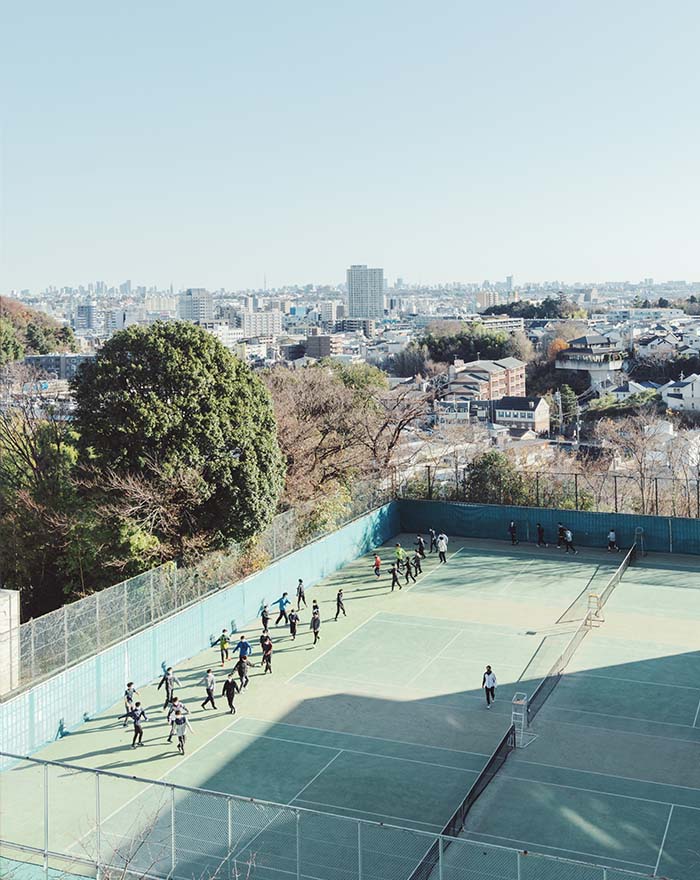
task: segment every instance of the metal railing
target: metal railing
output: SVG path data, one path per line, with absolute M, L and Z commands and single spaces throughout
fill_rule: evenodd
M 272 877 L 329 880 L 408 880 L 431 849 L 435 857 L 428 880 L 462 880 L 484 877 L 515 880 L 641 880 L 645 875 L 610 866 L 597 865 L 444 835 L 178 785 L 61 763 L 0 753 L 6 768 L 0 775 L 0 852 L 5 860 L 5 876 L 11 877 L 13 861 L 19 878 L 28 863 L 41 867 L 47 880 L 61 872 L 85 876 L 86 872 L 103 880 L 122 878 L 152 880 L 183 880 L 217 878 L 267 880 Z

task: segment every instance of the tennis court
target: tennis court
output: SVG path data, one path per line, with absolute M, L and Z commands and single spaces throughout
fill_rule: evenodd
M 388 572 L 394 540 L 382 549 L 383 577 L 375 579 L 370 556 L 358 560 L 307 591 L 308 602 L 318 598 L 323 618 L 320 644 L 313 648 L 306 612 L 296 642 L 283 627 L 271 630 L 275 649 L 272 677 L 255 668 L 249 688 L 236 699 L 238 714 L 199 709 L 205 691 L 199 682 L 210 665 L 222 682 L 217 650 L 210 649 L 175 669 L 183 686 L 176 692 L 191 711 L 193 730 L 184 759 L 167 743 L 161 695 L 153 684 L 140 690 L 149 717 L 143 749 L 130 749 L 130 732 L 115 721 L 120 703 L 42 751 L 37 757 L 138 778 L 133 780 L 101 775 L 97 817 L 93 772 L 50 766 L 48 785 L 52 804 L 51 851 L 89 859 L 107 851 L 154 877 L 200 877 L 223 864 L 262 879 L 295 876 L 333 880 L 358 877 L 409 878 L 431 844 L 428 835 L 441 832 L 510 726 L 513 693 L 531 693 L 577 629 L 590 592 L 604 587 L 621 558 L 592 549 L 571 557 L 556 549 L 452 538 L 446 566 L 430 555 L 418 580 L 390 593 Z M 631 598 L 636 618 L 627 625 L 637 641 L 629 648 L 615 619 L 628 619 L 624 589 L 641 590 L 653 606 L 659 572 L 644 561 L 628 573 L 605 607 L 606 622 L 583 641 L 569 669 L 533 723 L 538 738 L 526 749 L 515 751 L 468 816 L 467 838 L 649 873 L 671 804 L 675 804 L 663 847 L 674 861 L 669 877 L 686 880 L 673 842 L 700 813 L 700 781 L 688 765 L 700 740 L 693 716 L 700 700 L 700 685 L 678 657 L 685 653 L 700 674 L 700 654 L 691 649 L 700 609 L 700 591 L 677 587 L 688 600 L 662 629 L 654 622 L 654 641 L 639 641 L 644 619 L 649 626 L 655 612 Z M 23 765 L 0 776 L 0 791 L 5 805 L 3 837 L 41 847 L 36 820 L 38 796 L 46 782 L 41 765 Z M 497 702 L 486 712 L 480 677 L 486 663 L 492 664 L 499 678 Z M 640 737 L 650 725 L 657 740 L 662 723 L 664 752 Z M 342 585 L 347 616 L 335 621 L 335 593 Z M 465 864 L 449 878 L 475 880 L 482 875 Z M 679 651 L 675 627 L 684 618 L 688 652 Z M 489 877 L 514 880 L 516 874 L 496 870 L 492 857 Z M 681 678 L 677 694 L 662 683 L 671 673 Z M 174 791 L 147 782 L 164 781 L 184 787 Z M 342 818 L 368 820 L 358 842 L 358 825 Z M 620 848 L 590 842 L 608 835 Z M 635 804 L 626 822 L 620 802 Z M 255 621 L 248 634 L 252 643 L 260 627 Z M 255 801 L 213 797 L 217 792 Z M 622 740 L 611 755 L 610 736 Z M 650 582 L 632 580 L 644 569 Z M 395 538 L 408 548 L 414 536 Z M 290 572 L 290 594 L 298 573 Z

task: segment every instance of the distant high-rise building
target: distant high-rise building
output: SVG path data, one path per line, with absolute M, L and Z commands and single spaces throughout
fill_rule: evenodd
M 512 292 L 513 288 L 513 275 L 508 275 L 510 276 L 506 276 L 506 288 L 507 292 Z
M 250 312 L 244 311 L 241 315 L 241 326 L 244 338 L 249 338 L 261 336 L 276 336 L 281 334 L 282 330 L 282 314 L 278 311 L 256 312 Z
M 369 268 L 365 265 L 352 265 L 347 271 L 347 277 L 349 312 L 349 318 L 382 320 L 384 316 L 384 285 L 383 268 Z
M 74 324 L 76 330 L 94 330 L 96 327 L 96 316 L 97 306 L 95 302 L 78 304 Z
M 131 280 L 127 280 L 119 286 L 119 290 L 120 294 L 128 296 L 131 295 L 132 287 Z
M 179 302 L 178 315 L 181 320 L 190 321 L 213 321 L 213 302 L 212 295 L 205 289 L 197 288 L 195 289 L 189 289 L 179 294 Z

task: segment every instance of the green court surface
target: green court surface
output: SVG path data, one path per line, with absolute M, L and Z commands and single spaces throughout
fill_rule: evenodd
M 143 748 L 130 749 L 131 734 L 114 719 L 122 710 L 116 693 L 114 707 L 40 752 L 39 757 L 138 778 L 100 777 L 98 840 L 94 774 L 50 766 L 50 850 L 65 857 L 120 851 L 135 835 L 143 840 L 139 857 L 152 877 L 202 877 L 219 863 L 256 865 L 251 877 L 273 880 L 295 875 L 297 859 L 307 880 L 347 880 L 358 876 L 407 880 L 431 843 L 427 832 L 440 833 L 511 724 L 511 699 L 516 692 L 531 693 L 571 638 L 586 610 L 588 592 L 600 592 L 622 558 L 586 548 L 574 557 L 556 549 L 451 538 L 446 566 L 429 556 L 417 581 L 391 592 L 388 571 L 396 540 L 409 547 L 415 536 L 404 535 L 381 549 L 382 577 L 375 579 L 370 554 L 307 590 L 308 603 L 318 598 L 322 613 L 321 642 L 314 648 L 305 609 L 296 642 L 283 626 L 270 628 L 275 646 L 272 676 L 254 668 L 249 688 L 236 699 L 237 715 L 229 715 L 222 697 L 214 710 L 201 710 L 203 672 L 212 665 L 220 687 L 224 676 L 214 648 L 175 668 L 183 686 L 177 693 L 190 710 L 193 729 L 184 758 L 167 742 L 161 693 L 151 684 L 140 691 L 148 715 Z M 674 576 L 647 557 L 630 569 L 604 609 L 605 621 L 584 639 L 568 670 L 532 724 L 533 742 L 512 755 L 468 816 L 464 838 L 649 874 L 654 870 L 677 880 L 700 878 L 700 781 L 700 588 L 700 574 L 680 567 Z M 45 770 L 25 763 L 1 775 L 3 837 L 41 848 L 43 831 L 37 813 Z M 492 664 L 499 680 L 496 704 L 487 712 L 480 681 L 485 663 Z M 147 784 L 157 780 L 253 800 L 234 800 Z M 484 874 L 453 865 L 448 880 L 479 880 Z M 601 874 L 532 874 L 532 878 L 589 880 Z M 335 593 L 342 585 L 347 616 L 335 621 Z M 510 869 L 496 870 L 494 857 L 488 880 L 516 880 Z M 457 846 L 447 849 L 445 869 L 463 855 Z M 341 818 L 370 820 L 358 845 L 357 824 Z M 257 648 L 258 621 L 246 633 Z M 303 573 L 291 572 L 290 592 Z

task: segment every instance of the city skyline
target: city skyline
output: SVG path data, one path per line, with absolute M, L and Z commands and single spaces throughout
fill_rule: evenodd
M 182 3 L 100 7 L 76 0 L 62 8 L 12 6 L 4 18 L 13 37 L 3 56 L 12 84 L 4 114 L 1 290 L 44 287 L 58 278 L 120 276 L 216 289 L 234 282 L 239 289 L 279 287 L 283 279 L 319 278 L 335 284 L 352 263 L 396 268 L 416 284 L 461 278 L 578 279 L 700 278 L 697 154 L 700 120 L 692 110 L 700 87 L 700 72 L 694 62 L 700 9 L 692 2 L 606 5 L 600 0 L 578 8 L 442 3 L 427 12 L 420 3 L 357 3 L 350 8 L 303 2 L 292 16 L 281 2 L 260 8 L 214 3 L 203 17 Z

